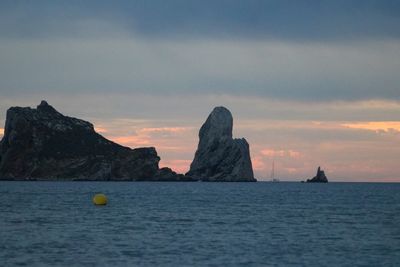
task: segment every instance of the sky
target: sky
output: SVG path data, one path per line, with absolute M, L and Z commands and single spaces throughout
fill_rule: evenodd
M 400 2 L 395 0 L 278 1 L 266 0 L 204 0 L 70 1 L 2 1 L 0 3 L 0 136 L 2 132 L 7 109 L 12 106 L 37 106 L 43 98 L 65 115 L 78 117 L 92 122 L 99 133 L 116 142 L 129 147 L 155 146 L 161 158 L 160 166 L 168 166 L 179 172 L 187 172 L 194 155 L 198 141 L 198 131 L 214 106 L 224 106 L 231 110 L 234 118 L 234 137 L 245 137 L 249 143 L 255 175 L 259 180 L 269 180 L 273 160 L 277 177 L 283 180 L 298 181 L 314 176 L 318 166 L 322 167 L 331 181 L 400 182 Z

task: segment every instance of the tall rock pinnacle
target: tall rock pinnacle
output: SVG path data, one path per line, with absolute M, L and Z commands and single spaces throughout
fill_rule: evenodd
M 256 181 L 253 172 L 249 149 L 249 145 L 245 139 L 232 139 L 233 119 L 231 112 L 224 107 L 216 107 L 208 117 L 206 121 L 202 126 L 199 133 L 199 145 L 189 171 L 187 175 L 203 181 Z

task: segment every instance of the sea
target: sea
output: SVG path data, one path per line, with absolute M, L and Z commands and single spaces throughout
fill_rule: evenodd
M 341 183 L 313 184 L 289 182 L 271 183 L 266 182 L 248 183 L 162 182 L 38 182 L 0 182 L 0 266 L 312 266 L 400 266 L 400 184 L 382 183 Z M 93 206 L 92 197 L 101 192 L 108 196 L 108 204 L 104 206 Z

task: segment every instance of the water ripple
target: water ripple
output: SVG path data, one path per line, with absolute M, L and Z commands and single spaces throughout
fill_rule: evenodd
M 0 266 L 7 266 L 177 266 L 400 266 L 400 184 L 328 184 L 322 185 L 291 183 L 272 184 L 268 183 L 121 183 L 73 182 L 0 182 Z M 91 198 L 95 192 L 103 192 L 109 197 L 109 205 L 102 207 L 92 205 Z

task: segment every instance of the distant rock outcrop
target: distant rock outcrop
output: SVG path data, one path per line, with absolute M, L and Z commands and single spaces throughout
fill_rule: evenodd
M 44 100 L 36 109 L 17 107 L 10 108 L 7 113 L 4 136 L 0 144 L 0 179 L 15 180 L 27 179 L 50 180 L 141 180 L 173 181 L 190 180 L 190 178 L 177 174 L 168 168 L 159 169 L 158 163 L 160 159 L 154 147 L 132 149 L 124 147 L 106 139 L 97 133 L 91 123 L 78 119 L 65 116 L 57 111 Z
M 314 183 L 327 183 L 328 181 L 327 177 L 326 176 L 324 171 L 319 167 L 318 168 L 316 176 L 311 179 L 307 179 L 307 182 Z
M 231 182 L 248 181 L 257 181 L 254 177 L 253 172 L 249 149 L 249 145 L 245 139 L 232 139 L 233 119 L 229 110 L 223 107 L 216 107 L 208 117 L 206 121 L 202 126 L 199 133 L 199 142 L 195 157 L 190 167 L 190 170 L 187 175 L 203 181 L 227 181 Z

